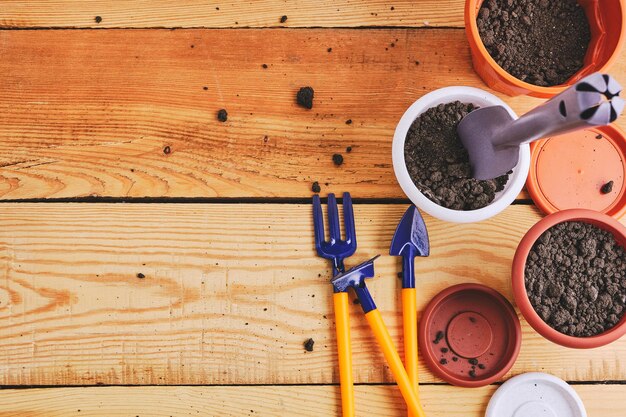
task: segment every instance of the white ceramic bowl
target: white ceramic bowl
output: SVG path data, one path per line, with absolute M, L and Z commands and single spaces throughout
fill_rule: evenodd
M 483 90 L 471 87 L 452 86 L 439 89 L 426 94 L 411 105 L 404 114 L 396 127 L 392 147 L 392 156 L 395 175 L 401 187 L 410 200 L 419 208 L 432 216 L 445 221 L 463 223 L 478 222 L 494 216 L 502 211 L 513 202 L 524 186 L 530 168 L 530 148 L 528 144 L 521 145 L 519 161 L 503 190 L 497 193 L 493 202 L 489 205 L 480 209 L 464 211 L 460 210 L 454 210 L 440 206 L 429 199 L 418 189 L 411 179 L 407 170 L 404 155 L 405 142 L 408 130 L 416 118 L 431 107 L 455 101 L 472 104 L 482 107 L 497 105 L 503 106 L 514 118 L 518 117 L 509 106 L 497 97 Z

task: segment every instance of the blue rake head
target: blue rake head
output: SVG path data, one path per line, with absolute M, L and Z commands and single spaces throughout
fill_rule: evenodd
M 343 260 L 355 253 L 357 246 L 353 210 L 350 193 L 343 193 L 343 216 L 345 236 L 342 240 L 339 216 L 335 194 L 328 194 L 327 214 L 328 218 L 329 240 L 325 240 L 324 223 L 322 208 L 320 199 L 318 195 L 313 195 L 313 213 L 315 240 L 315 244 L 318 255 L 324 258 L 329 259 L 333 262 L 333 276 L 345 271 Z

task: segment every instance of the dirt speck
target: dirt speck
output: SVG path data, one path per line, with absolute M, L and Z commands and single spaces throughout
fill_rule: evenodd
M 614 181 L 612 180 L 610 181 L 609 181 L 602 186 L 600 191 L 601 191 L 602 194 L 608 194 L 612 192 L 614 184 Z
M 314 349 L 314 341 L 311 337 L 304 342 L 304 347 L 307 352 L 312 352 Z
M 222 122 L 226 122 L 228 117 L 228 114 L 226 110 L 224 109 L 220 109 L 217 113 L 217 117 L 218 121 Z
M 171 153 L 171 149 L 170 146 L 165 146 L 163 149 L 163 153 L 166 154 L 166 155 Z
M 334 154 L 332 157 L 333 163 L 338 166 L 342 165 L 344 161 L 344 159 L 342 155 L 340 154 Z
M 313 183 L 311 188 L 314 193 L 320 193 L 321 189 L 321 188 L 318 181 L 313 182 Z
M 98 24 L 102 22 L 102 17 L 100 16 L 95 16 L 95 19 L 94 19 L 97 24 L 98 22 Z
M 283 15 L 280 19 L 280 23 L 285 23 L 287 21 L 288 17 L 285 15 Z
M 297 103 L 301 106 L 308 109 L 312 109 L 313 105 L 314 93 L 313 87 L 303 87 L 298 90 L 296 97 Z

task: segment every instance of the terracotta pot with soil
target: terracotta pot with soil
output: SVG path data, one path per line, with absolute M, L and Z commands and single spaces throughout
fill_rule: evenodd
M 456 133 L 456 128 L 463 117 L 476 108 L 497 105 L 502 106 L 515 118 L 517 117 L 510 107 L 496 97 L 482 90 L 468 87 L 447 87 L 432 92 L 419 99 L 405 112 L 396 129 L 392 147 L 394 170 L 399 183 L 405 193 L 415 205 L 429 214 L 442 220 L 456 222 L 476 222 L 494 216 L 511 204 L 523 187 L 529 170 L 530 153 L 528 145 L 523 145 L 520 149 L 520 156 L 518 164 L 511 172 L 495 179 L 480 181 L 471 177 L 471 168 L 468 155 Z
M 475 70 L 487 85 L 494 89 L 512 96 L 523 94 L 547 98 L 555 95 L 585 76 L 597 71 L 606 72 L 618 56 L 625 38 L 626 8 L 622 0 L 481 0 L 466 0 L 465 13 L 465 25 Z
M 530 229 L 519 244 L 513 261 L 512 276 L 515 301 L 526 319 L 535 330 L 546 338 L 560 345 L 575 348 L 592 348 L 602 346 L 615 341 L 626 333 L 626 250 L 626 228 L 612 217 L 591 210 L 574 209 L 558 212 L 547 216 Z

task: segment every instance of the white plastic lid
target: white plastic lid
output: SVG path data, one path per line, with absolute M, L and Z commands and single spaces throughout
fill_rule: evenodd
M 495 392 L 490 401 L 486 411 L 485 417 L 587 417 L 587 413 L 579 396 L 566 382 L 554 376 L 543 373 L 527 373 L 511 378 L 506 382 Z

